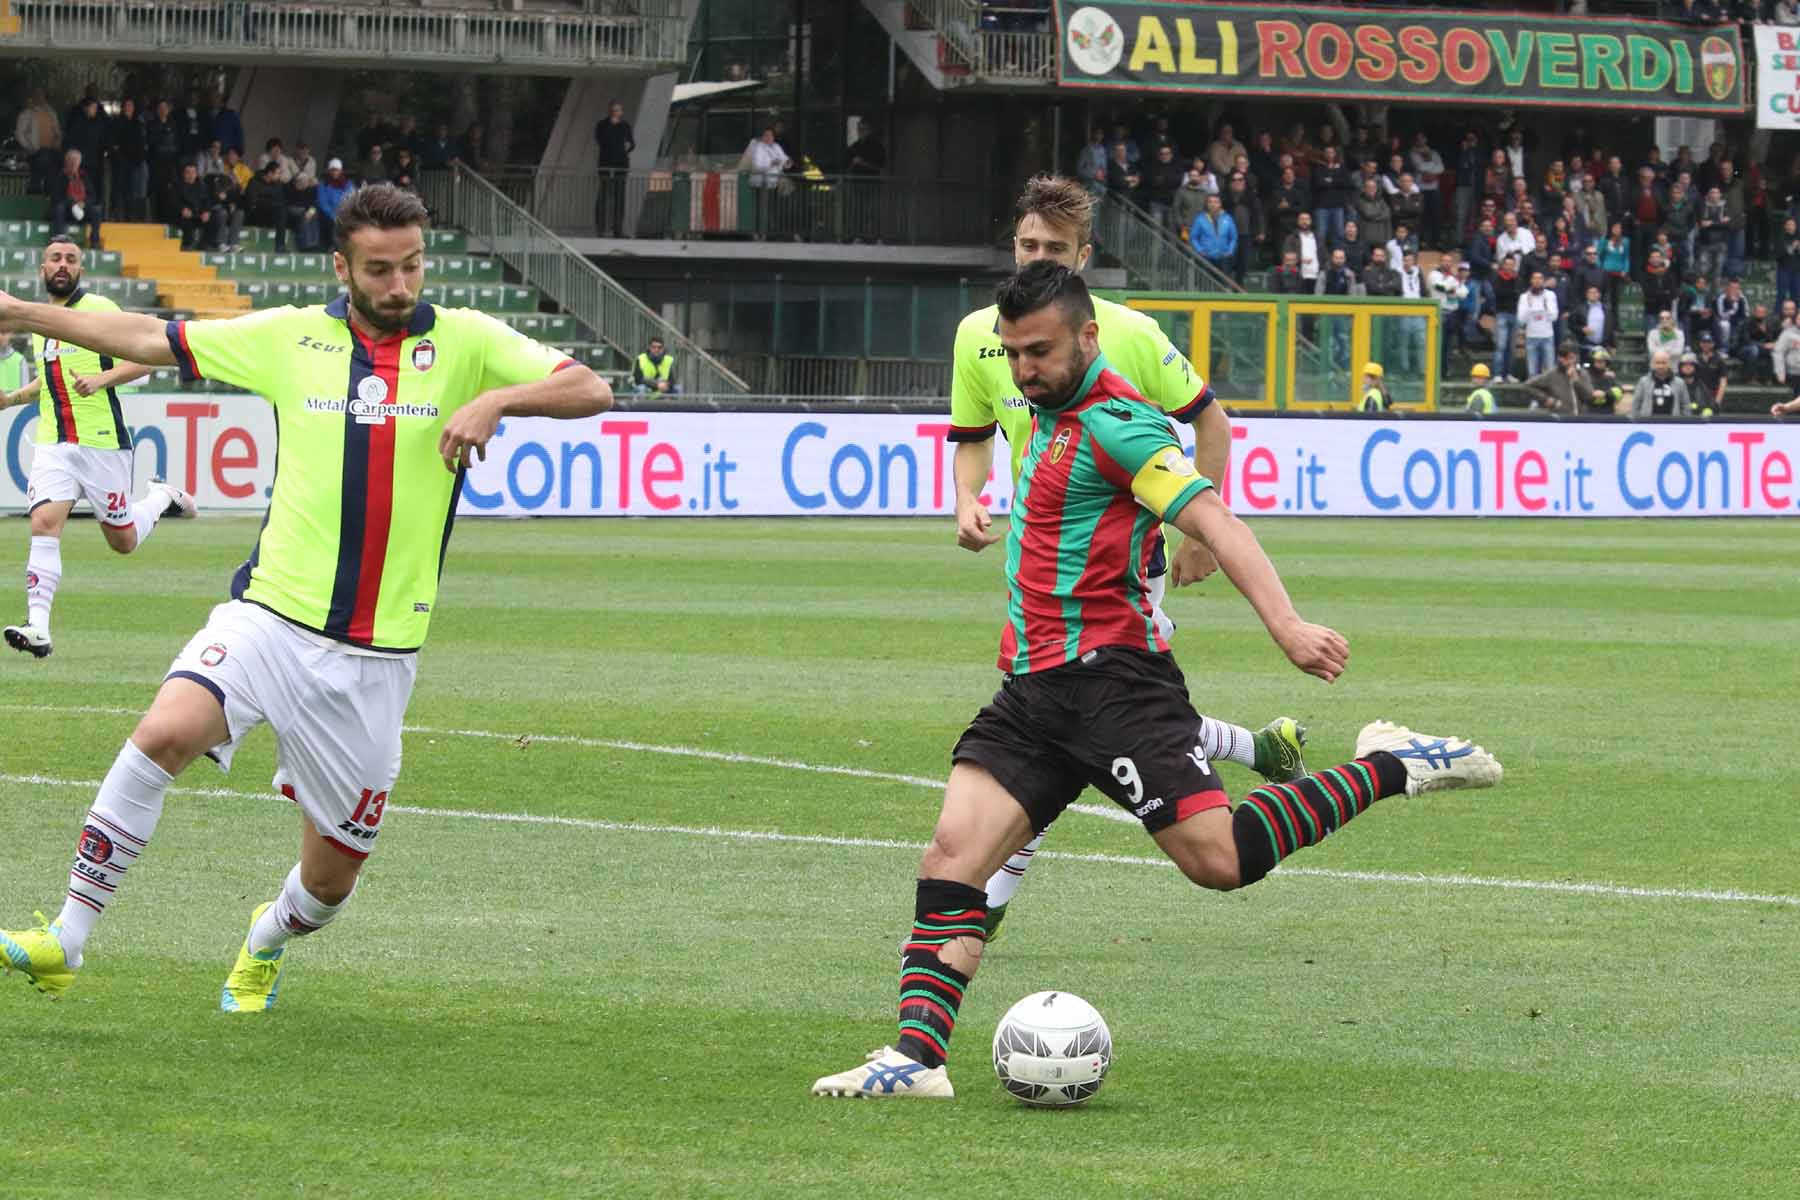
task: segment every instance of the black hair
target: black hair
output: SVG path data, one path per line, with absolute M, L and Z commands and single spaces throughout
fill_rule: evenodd
M 58 233 L 50 235 L 45 244 L 45 249 L 57 244 L 66 244 L 73 245 L 80 249 L 80 245 L 75 238 L 65 233 Z
M 1016 321 L 1054 303 L 1071 326 L 1077 328 L 1095 318 L 1093 303 L 1085 283 L 1076 272 L 1051 259 L 1039 259 L 1029 264 L 1004 281 L 995 292 L 999 315 L 1003 320 Z

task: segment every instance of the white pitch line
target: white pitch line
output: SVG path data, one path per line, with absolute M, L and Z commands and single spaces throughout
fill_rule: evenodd
M 1281 866 L 1273 874 L 1286 878 L 1312 878 L 1338 881 L 1460 888 L 1471 887 L 1568 895 L 1722 903 L 1757 903 L 1800 908 L 1800 896 L 1753 893 L 1734 890 L 1695 890 L 1592 883 L 1521 880 L 1463 875 L 1436 875 Z M 605 832 L 640 833 L 856 848 L 922 850 L 926 843 L 902 840 L 861 838 L 722 828 L 638 823 L 526 813 L 509 813 L 388 805 L 388 811 L 437 818 L 584 829 Z M 1039 851 L 1036 857 L 1075 862 L 1171 869 L 1173 864 L 1166 858 Z M 91 790 L 98 789 L 101 781 L 64 779 L 36 774 L 0 774 L 0 783 Z M 275 794 L 215 788 L 170 787 L 168 794 L 218 798 L 289 801 Z
M 403 724 L 403 732 L 427 736 L 459 737 L 514 742 L 557 744 L 698 759 L 737 765 L 749 765 L 894 783 L 940 790 L 944 787 L 944 780 L 912 775 L 682 746 L 556 734 L 519 734 L 490 730 L 446 728 Z M 140 716 L 140 710 L 110 707 L 0 704 L 0 711 L 18 711 L 93 715 Z M 1121 809 L 1074 803 L 1069 810 L 1135 825 L 1137 819 Z

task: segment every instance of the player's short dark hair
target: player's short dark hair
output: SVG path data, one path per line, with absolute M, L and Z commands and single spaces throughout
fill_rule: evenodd
M 363 228 L 395 229 L 413 226 L 423 227 L 429 222 L 429 212 L 418 195 L 386 183 L 377 183 L 358 188 L 343 200 L 334 218 L 336 248 L 348 258 L 352 235 Z
M 1061 226 L 1074 226 L 1077 247 L 1092 242 L 1092 218 L 1094 198 L 1084 185 L 1072 179 L 1042 173 L 1031 178 L 1024 187 L 1017 202 L 1017 212 L 1020 219 L 1032 215 Z
M 1014 322 L 1054 303 L 1070 326 L 1078 329 L 1087 322 L 1095 319 L 1093 302 L 1085 283 L 1076 272 L 1052 260 L 1039 258 L 1004 281 L 996 291 L 996 301 L 1000 318 Z
M 72 235 L 60 233 L 54 233 L 46 240 L 44 248 L 46 251 L 49 247 L 59 244 L 67 244 L 75 246 L 78 251 L 82 248 Z

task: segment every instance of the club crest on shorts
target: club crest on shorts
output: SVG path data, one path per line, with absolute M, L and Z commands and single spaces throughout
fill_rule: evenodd
M 429 338 L 425 338 L 416 343 L 412 351 L 412 364 L 415 370 L 422 373 L 428 371 L 433 365 L 435 361 L 435 346 Z
M 78 843 L 78 857 L 95 864 L 105 865 L 113 855 L 113 842 L 109 836 L 93 824 L 87 824 L 82 829 Z
M 217 667 L 227 658 L 227 648 L 219 643 L 214 643 L 207 646 L 200 654 L 200 660 L 206 667 Z
M 1050 460 L 1052 464 L 1058 463 L 1072 441 L 1073 433 L 1071 429 L 1065 427 L 1056 434 L 1051 447 Z

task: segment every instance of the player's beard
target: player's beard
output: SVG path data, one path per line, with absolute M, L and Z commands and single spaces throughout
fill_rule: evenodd
M 1064 408 L 1076 398 L 1074 393 L 1085 376 L 1089 364 L 1084 362 L 1080 342 L 1077 338 L 1073 343 L 1063 369 L 1053 373 L 1049 370 L 1041 371 L 1035 383 L 1039 393 L 1035 396 L 1027 395 L 1028 402 L 1037 407 L 1053 410 Z
M 350 303 L 358 315 L 367 326 L 385 336 L 392 336 L 405 330 L 411 322 L 418 303 L 416 299 L 405 305 L 404 309 L 380 306 L 357 286 L 352 278 L 348 284 Z
M 44 286 L 48 294 L 59 299 L 63 299 L 71 295 L 80 286 L 81 274 L 80 270 L 53 272 L 43 275 Z

